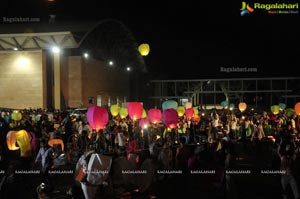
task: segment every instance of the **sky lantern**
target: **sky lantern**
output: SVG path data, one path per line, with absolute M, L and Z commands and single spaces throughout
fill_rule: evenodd
M 192 102 L 186 102 L 185 107 L 186 109 L 191 108 L 192 108 Z
M 193 107 L 194 113 L 194 115 L 198 115 L 199 113 L 198 107 Z
M 143 109 L 143 112 L 141 118 L 146 118 L 147 117 L 147 113 L 145 109 Z
M 20 149 L 16 144 L 17 142 L 15 134 L 16 134 L 16 131 L 10 131 L 7 133 L 6 140 L 7 146 L 9 150 L 16 150 Z
M 235 106 L 232 102 L 230 105 L 229 103 L 229 109 L 232 110 L 236 107 Z
M 156 108 L 151 108 L 153 109 L 148 110 L 148 115 L 150 122 L 154 123 L 154 124 L 159 122 L 160 120 L 161 122 L 162 115 L 161 110 Z
M 244 102 L 240 102 L 239 105 L 239 110 L 242 112 L 246 110 L 247 106 L 248 105 Z
M 189 108 L 187 109 L 186 109 L 185 113 L 187 118 L 190 119 L 193 117 L 194 113 L 194 109 L 193 108 Z
M 182 106 L 178 106 L 177 111 L 179 117 L 182 117 L 185 113 L 185 108 Z
M 195 124 L 198 124 L 199 123 L 201 119 L 200 115 L 196 114 L 194 114 L 193 118 L 193 122 L 194 120 Z
M 228 108 L 229 104 L 229 102 L 225 100 L 226 101 L 222 101 L 221 103 L 221 105 L 224 109 Z
M 21 152 L 20 156 L 23 157 L 30 157 L 32 154 L 31 144 L 29 135 L 28 135 L 27 131 L 23 130 L 20 130 L 15 133 L 17 143 L 20 148 L 20 152 Z
M 177 127 L 178 119 L 178 114 L 176 110 L 172 108 L 168 109 L 163 110 L 163 115 L 162 117 L 164 125 L 168 128 L 175 128 Z
M 92 106 L 88 108 L 87 115 L 87 119 L 92 129 L 98 131 L 105 128 L 107 124 L 109 119 L 109 115 L 107 110 L 103 107 L 97 106 Z
M 143 106 L 141 102 L 128 102 L 127 105 L 128 113 L 131 119 L 134 120 L 140 119 L 142 117 L 143 111 L 144 110 Z
M 17 111 L 18 112 L 14 111 L 11 115 L 11 118 L 16 121 L 20 121 L 22 118 L 22 114 L 21 113 Z
M 279 103 L 278 105 L 280 109 L 280 110 L 284 110 L 286 108 L 286 104 L 284 103 Z
M 297 102 L 295 105 L 294 109 L 297 116 L 298 115 L 299 117 L 300 113 L 300 102 Z
M 141 44 L 140 44 L 138 48 L 138 50 L 142 56 L 147 56 L 149 53 L 150 52 L 150 48 L 149 44 L 145 43 Z
M 127 107 L 121 107 L 119 112 L 121 119 L 123 119 L 127 117 L 128 116 L 128 112 Z
M 270 108 L 272 113 L 275 115 L 277 115 L 280 111 L 280 107 L 277 105 L 272 105 L 274 106 L 270 106 L 272 107 Z
M 145 118 L 143 118 L 139 120 L 139 124 L 140 128 L 143 128 L 144 129 L 148 127 L 149 125 L 149 121 L 147 117 Z
M 295 110 L 291 108 L 287 108 L 285 111 L 287 116 L 290 117 L 294 115 L 295 111 Z
M 111 105 L 110 109 L 111 115 L 115 117 L 116 116 L 118 115 L 120 110 L 120 106 L 117 104 L 113 104 L 115 105 Z
M 176 101 L 172 100 L 166 100 L 168 101 L 164 101 L 162 105 L 162 108 L 163 110 L 172 108 L 173 109 L 177 110 L 178 106 L 178 103 Z

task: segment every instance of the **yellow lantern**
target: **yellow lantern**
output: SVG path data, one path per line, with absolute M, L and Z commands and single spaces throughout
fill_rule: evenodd
M 12 119 L 16 121 L 20 121 L 22 118 L 22 114 L 19 112 L 13 112 L 11 116 Z
M 248 105 L 244 102 L 240 102 L 239 105 L 239 110 L 242 112 L 246 110 L 247 106 Z
M 193 107 L 194 111 L 194 115 L 198 115 L 199 113 L 198 107 Z
M 26 132 L 28 131 L 22 130 L 19 131 L 15 133 L 17 143 L 20 148 L 20 154 L 21 152 L 20 156 L 23 157 L 30 157 L 32 154 L 32 152 L 30 140 L 28 133 Z
M 271 112 L 275 115 L 277 115 L 280 111 L 280 107 L 278 105 L 275 105 L 271 106 Z
M 119 112 L 121 119 L 123 119 L 127 117 L 128 115 L 128 111 L 126 107 L 122 107 L 122 109 L 121 107 Z
M 110 107 L 110 111 L 113 117 L 114 115 L 114 117 L 117 116 L 119 114 L 120 106 L 117 104 L 115 104 Z
M 149 44 L 145 43 L 144 43 L 140 45 L 139 45 L 138 49 L 141 55 L 143 56 L 147 56 L 148 55 L 150 51 L 150 47 Z
M 16 131 L 9 131 L 6 137 L 6 141 L 8 149 L 11 150 L 18 150 L 19 148 L 16 144 L 17 140 L 16 139 L 15 133 L 16 135 Z
M 141 118 L 146 118 L 147 116 L 147 114 L 144 108 L 143 111 Z
M 177 110 L 179 118 L 180 117 L 182 117 L 183 116 L 185 112 L 185 108 L 182 106 L 178 106 Z

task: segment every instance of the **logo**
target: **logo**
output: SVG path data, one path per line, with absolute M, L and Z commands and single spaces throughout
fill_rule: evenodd
M 241 10 L 240 15 L 243 16 L 246 14 L 249 14 L 253 12 L 255 10 L 251 7 L 250 6 L 250 5 L 243 1 L 242 4 L 242 6 L 240 10 Z

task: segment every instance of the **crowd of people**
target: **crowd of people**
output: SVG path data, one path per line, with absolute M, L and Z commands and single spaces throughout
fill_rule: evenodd
M 238 110 L 221 109 L 223 110 L 212 109 L 194 118 L 189 119 L 183 115 L 178 120 L 177 128 L 169 129 L 161 122 L 145 127 L 140 127 L 138 122 L 131 120 L 129 116 L 122 118 L 110 115 L 110 120 L 104 129 L 96 131 L 91 128 L 84 114 L 72 118 L 68 111 L 49 111 L 41 109 L 37 110 L 20 110 L 22 117 L 18 120 L 14 120 L 10 111 L 2 111 L 0 121 L 0 161 L 3 170 L 7 171 L 0 184 L 0 192 L 4 192 L 2 187 L 9 182 L 9 173 L 14 169 L 20 169 L 27 170 L 31 169 L 41 161 L 40 167 L 42 174 L 41 183 L 47 187 L 47 191 L 51 192 L 55 186 L 48 171 L 53 167 L 53 159 L 57 149 L 47 143 L 52 139 L 61 139 L 66 150 L 59 149 L 65 153 L 66 163 L 77 165 L 80 158 L 90 152 L 107 155 L 113 158 L 109 176 L 115 179 L 112 186 L 115 191 L 119 177 L 117 165 L 129 170 L 142 168 L 153 169 L 157 171 L 179 171 L 184 175 L 176 176 L 182 180 L 191 180 L 199 183 L 203 182 L 210 187 L 202 186 L 209 190 L 213 189 L 224 190 L 224 194 L 230 198 L 236 197 L 236 187 L 233 178 L 224 171 L 228 169 L 238 169 L 237 161 L 240 155 L 257 154 L 262 143 L 269 145 L 267 153 L 270 158 L 264 162 L 271 162 L 271 165 L 263 165 L 270 169 L 287 171 L 281 176 L 282 196 L 287 197 L 289 184 L 295 199 L 299 199 L 299 178 L 295 177 L 295 169 L 294 164 L 298 157 L 299 145 L 300 119 L 296 114 L 287 115 L 284 110 L 275 115 L 266 111 L 259 112 L 243 113 Z M 11 151 L 7 145 L 7 136 L 10 131 L 18 131 L 24 130 L 34 135 L 30 139 L 37 138 L 39 141 L 31 154 L 23 155 L 17 151 Z M 167 180 L 171 175 L 161 172 L 152 172 L 152 176 L 147 176 L 147 185 L 135 176 L 131 179 L 122 179 L 120 183 L 125 187 L 135 187 L 142 191 L 150 190 L 155 182 Z M 190 175 L 192 171 L 213 169 L 217 175 L 201 178 Z M 69 196 L 75 198 L 79 187 L 70 185 Z M 19 164 L 15 164 L 14 159 L 18 159 Z M 76 175 L 73 183 L 76 185 Z M 86 194 L 81 197 L 89 198 Z M 41 187 L 39 183 L 39 190 L 41 193 Z M 77 182 L 82 184 L 87 181 Z M 256 169 L 262 169 L 259 165 Z M 124 164 L 119 163 L 124 160 Z

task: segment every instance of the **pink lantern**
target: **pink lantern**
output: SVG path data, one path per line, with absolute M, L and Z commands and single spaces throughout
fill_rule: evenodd
M 108 111 L 103 107 L 97 106 L 92 106 L 88 108 L 87 115 L 87 119 L 91 128 L 97 131 L 101 129 L 104 129 L 107 123 L 108 123 L 109 117 Z
M 34 132 L 27 132 L 30 137 L 31 141 L 31 147 L 33 151 L 37 152 L 39 150 L 40 144 L 38 143 L 40 143 L 39 139 Z
M 194 113 L 194 109 L 193 108 L 189 108 L 187 109 L 186 109 L 185 113 L 187 118 L 190 119 L 193 117 Z
M 154 124 L 159 122 L 161 119 L 162 115 L 161 110 L 156 108 L 153 108 L 148 111 L 148 115 L 150 122 L 154 123 Z
M 149 122 L 148 118 L 142 118 L 141 120 L 140 118 L 139 125 L 141 128 L 147 128 L 149 126 Z
M 171 128 L 175 128 L 177 127 L 178 119 L 178 114 L 176 110 L 172 108 L 171 109 L 167 109 L 163 110 L 163 123 L 164 123 L 166 127 Z
M 131 119 L 136 120 L 141 118 L 143 113 L 144 107 L 143 109 L 143 105 L 139 102 L 128 102 L 127 105 L 128 113 Z

